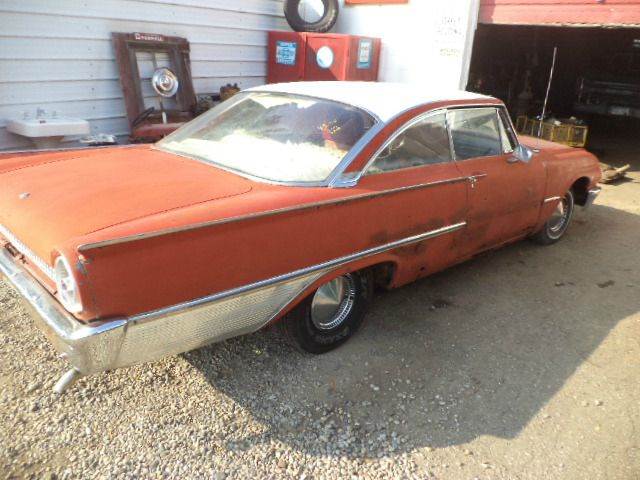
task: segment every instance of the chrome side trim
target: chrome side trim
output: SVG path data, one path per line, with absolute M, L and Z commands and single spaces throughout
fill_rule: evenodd
M 0 270 L 36 311 L 35 321 L 52 343 L 80 373 L 88 374 L 157 359 L 167 355 L 180 353 L 235 336 L 258 330 L 274 318 L 316 280 L 338 267 L 360 259 L 458 230 L 465 226 L 467 222 L 460 222 L 364 250 L 226 291 L 126 318 L 118 318 L 88 325 L 81 323 L 69 314 L 16 260 L 5 248 L 0 249 Z
M 176 233 L 185 232 L 208 227 L 241 221 L 261 218 L 284 213 L 309 210 L 319 207 L 337 205 L 359 200 L 376 198 L 397 193 L 448 184 L 468 181 L 468 177 L 461 176 L 448 179 L 395 188 L 379 192 L 360 194 L 338 199 L 332 199 L 306 204 L 287 207 L 242 215 L 185 226 L 175 227 L 116 238 L 83 244 L 78 247 L 78 251 L 85 252 L 98 248 L 137 241 Z
M 458 163 L 458 159 L 455 151 L 455 147 L 452 134 L 451 123 L 450 115 L 448 110 L 445 110 L 445 125 L 447 130 L 447 134 L 449 142 L 450 152 L 454 161 Z
M 544 199 L 542 203 L 544 204 L 556 201 L 561 199 L 561 197 L 559 196 L 552 196 Z
M 151 319 L 203 304 L 222 299 L 256 289 L 262 288 L 317 272 L 339 267 L 345 264 L 403 246 L 414 243 L 458 230 L 466 226 L 466 222 L 460 222 L 451 225 L 384 244 L 380 246 L 374 247 L 308 267 L 243 286 L 190 301 L 131 317 L 130 321 L 138 321 Z
M 41 271 L 52 280 L 55 281 L 55 276 L 53 267 L 49 265 L 42 259 L 38 256 L 22 242 L 11 232 L 4 226 L 0 223 L 0 235 L 7 239 L 12 246 L 21 254 L 23 255 Z
M 262 328 L 272 320 L 310 285 L 322 275 L 323 270 L 302 276 L 281 281 L 277 283 L 234 293 L 226 292 L 213 300 L 189 302 L 150 314 L 136 316 L 128 319 L 126 334 L 117 358 L 116 367 L 126 366 L 185 352 L 230 338 L 254 332 Z
M 419 234 L 274 277 L 232 289 L 131 317 L 127 319 L 126 333 L 114 367 L 121 367 L 187 351 L 230 338 L 259 330 L 271 321 L 306 289 L 323 275 L 345 264 L 403 246 L 415 243 L 464 228 L 466 221 Z M 140 358 L 142 349 L 144 358 Z

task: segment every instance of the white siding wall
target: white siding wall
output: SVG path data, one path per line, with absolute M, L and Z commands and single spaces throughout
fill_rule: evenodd
M 282 0 L 0 0 L 0 149 L 32 148 L 28 141 L 6 132 L 7 117 L 21 117 L 26 110 L 33 115 L 38 107 L 65 116 L 79 117 L 90 121 L 92 133 L 110 133 L 125 136 L 129 133 L 124 103 L 111 41 L 111 32 L 146 32 L 185 37 L 190 41 L 193 80 L 196 93 L 215 93 L 223 84 L 236 82 L 243 88 L 265 83 L 267 29 L 289 29 L 282 15 Z

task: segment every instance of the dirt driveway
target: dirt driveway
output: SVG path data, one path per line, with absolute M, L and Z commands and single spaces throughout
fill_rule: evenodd
M 633 181 L 606 188 L 591 211 L 577 213 L 567 237 L 557 245 L 542 248 L 525 241 L 481 257 L 413 285 L 377 296 L 364 330 L 344 347 L 321 357 L 303 356 L 285 345 L 274 332 L 262 332 L 159 362 L 82 380 L 73 390 L 59 398 L 49 390 L 66 367 L 26 318 L 12 290 L 0 283 L 0 471 L 6 477 L 93 478 L 274 478 L 605 479 L 640 479 L 640 172 L 632 172 Z

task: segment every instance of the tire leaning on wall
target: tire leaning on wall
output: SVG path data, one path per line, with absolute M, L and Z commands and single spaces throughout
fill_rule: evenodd
M 303 32 L 324 33 L 330 30 L 336 22 L 338 16 L 339 10 L 338 0 L 322 0 L 324 7 L 324 14 L 320 19 L 315 22 L 306 22 L 301 16 L 299 12 L 299 5 L 304 0 L 285 0 L 284 7 L 284 14 L 287 21 L 293 30 L 299 32 Z

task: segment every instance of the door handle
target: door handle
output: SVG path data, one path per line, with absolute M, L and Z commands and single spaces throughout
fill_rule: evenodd
M 486 177 L 487 174 L 477 174 L 475 175 L 471 175 L 467 177 L 467 179 L 470 183 L 471 188 L 475 188 L 476 185 L 479 179 Z

